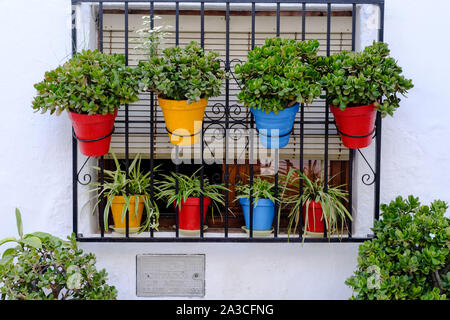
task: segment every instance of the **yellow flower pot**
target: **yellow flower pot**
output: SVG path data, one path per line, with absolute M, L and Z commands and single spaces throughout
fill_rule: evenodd
M 126 217 L 122 218 L 122 212 L 125 204 L 125 200 L 123 196 L 114 196 L 111 207 L 111 210 L 113 215 L 114 227 L 118 229 L 126 229 Z M 132 196 L 130 201 L 129 208 L 129 229 L 134 228 L 139 228 L 141 224 L 144 206 L 143 200 L 140 198 L 138 198 L 138 212 L 136 217 L 135 210 L 135 201 L 136 197 Z
M 208 101 L 207 99 L 201 99 L 197 102 L 192 102 L 191 104 L 187 104 L 187 100 L 171 100 L 158 97 L 158 101 L 163 113 L 170 140 L 171 143 L 175 145 L 190 145 L 198 143 L 201 133 L 204 114 Z

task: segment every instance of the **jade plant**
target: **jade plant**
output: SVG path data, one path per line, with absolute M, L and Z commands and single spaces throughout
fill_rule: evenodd
M 409 89 L 413 88 L 412 80 L 405 78 L 402 74 L 402 68 L 399 66 L 394 58 L 389 56 L 390 52 L 386 43 L 374 42 L 372 46 L 368 46 L 361 52 L 354 52 L 344 51 L 334 54 L 329 57 L 322 57 L 317 64 L 317 69 L 323 73 L 321 81 L 324 90 L 326 90 L 331 104 L 343 110 L 348 106 L 357 106 L 368 105 L 373 103 L 382 116 L 393 115 L 394 111 L 399 107 L 400 99 L 399 95 L 405 95 Z
M 237 96 L 245 106 L 268 113 L 272 111 L 276 114 L 280 111 L 297 103 L 310 103 L 321 94 L 320 74 L 316 67 L 319 42 L 315 40 L 305 41 L 297 41 L 293 39 L 273 38 L 267 38 L 263 46 L 255 48 L 248 53 L 248 62 L 235 65 L 235 72 L 243 88 Z
M 353 289 L 353 295 L 351 299 L 360 300 L 410 300 L 414 299 L 431 300 L 448 300 L 450 295 L 450 219 L 444 215 L 448 207 L 447 203 L 439 200 L 434 201 L 429 205 L 422 205 L 416 197 L 410 195 L 405 199 L 400 196 L 388 204 L 381 204 L 381 219 L 374 222 L 374 239 L 366 241 L 359 247 L 358 265 L 357 269 L 351 277 L 346 280 L 346 284 Z
M 218 58 L 219 54 L 213 51 L 206 52 L 195 42 L 193 41 L 185 47 L 178 46 L 164 49 L 161 56 L 150 56 L 148 60 L 144 61 L 140 61 L 136 69 L 139 78 L 140 88 L 144 91 L 151 91 L 156 93 L 159 97 L 172 100 L 188 100 L 188 104 L 194 102 L 198 102 L 201 98 L 206 99 L 220 95 L 222 81 L 225 76 L 225 71 L 221 69 L 220 62 Z
M 91 253 L 86 254 L 78 247 L 74 233 L 65 241 L 48 233 L 38 232 L 23 235 L 23 229 L 20 211 L 16 208 L 16 219 L 19 238 L 11 237 L 0 240 L 0 245 L 7 243 L 15 243 L 15 246 L 7 248 L 3 253 L 0 262 L 0 299 L 17 300 L 91 300 L 95 299 L 102 300 L 116 299 L 117 291 L 115 287 L 107 284 L 107 272 L 103 269 L 99 271 L 95 268 L 96 259 L 95 255 Z
M 53 70 L 45 73 L 44 80 L 34 85 L 38 92 L 32 103 L 33 109 L 42 113 L 49 112 L 59 114 L 65 110 L 76 113 L 89 115 L 100 114 L 104 115 L 111 114 L 123 104 L 134 102 L 138 100 L 138 82 L 133 70 L 125 65 L 125 56 L 118 54 L 108 55 L 95 50 L 83 50 L 65 63 Z

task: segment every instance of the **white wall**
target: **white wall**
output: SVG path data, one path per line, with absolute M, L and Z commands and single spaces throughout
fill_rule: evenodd
M 72 231 L 71 164 L 71 133 L 69 120 L 65 114 L 58 118 L 33 113 L 30 103 L 35 92 L 32 85 L 42 78 L 44 71 L 56 67 L 71 52 L 70 29 L 71 13 L 69 0 L 44 0 L 10 1 L 2 0 L 0 13 L 2 48 L 0 52 L 1 69 L 0 90 L 2 117 L 0 128 L 0 148 L 4 151 L 0 159 L 0 174 L 2 201 L 0 205 L 3 220 L 0 226 L 0 238 L 15 234 L 14 207 L 21 207 L 26 232 L 41 230 L 64 236 Z M 450 201 L 448 190 L 450 174 L 447 167 L 450 151 L 445 141 L 450 134 L 450 126 L 446 125 L 450 112 L 447 96 L 448 77 L 450 66 L 448 59 L 449 44 L 444 34 L 450 27 L 446 13 L 450 8 L 448 1 L 429 1 L 426 9 L 423 1 L 406 1 L 386 0 L 385 38 L 408 77 L 413 78 L 416 85 L 393 118 L 384 120 L 382 156 L 382 201 L 388 201 L 396 195 L 413 193 L 426 202 L 436 198 Z M 99 267 L 107 267 L 111 283 L 117 286 L 120 299 L 135 299 L 135 255 L 143 253 L 206 253 L 206 299 L 225 299 L 346 299 L 352 292 L 343 283 L 356 266 L 357 244 L 213 244 L 107 244 L 89 243 L 80 246 L 97 254 Z
M 447 34 L 450 27 L 450 21 L 446 13 L 450 8 L 450 2 L 445 0 L 422 1 L 418 0 L 408 1 L 407 6 L 402 6 L 407 1 L 390 0 L 386 2 L 385 23 L 385 41 L 389 44 L 392 54 L 403 68 L 405 76 L 412 78 L 415 86 L 404 100 L 393 118 L 386 118 L 383 124 L 382 159 L 382 202 L 388 201 L 398 194 L 404 195 L 413 194 L 419 196 L 424 204 L 436 199 L 440 199 L 450 202 L 450 171 L 448 167 L 450 159 L 450 128 L 448 124 L 450 115 L 449 89 L 450 77 L 450 68 L 449 55 L 450 45 Z

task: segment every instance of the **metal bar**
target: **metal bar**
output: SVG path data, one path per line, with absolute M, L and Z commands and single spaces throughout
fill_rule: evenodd
M 204 180 L 203 182 L 204 176 L 204 155 L 203 157 L 204 149 L 204 145 L 203 128 L 203 124 L 202 126 L 202 130 L 200 134 L 201 144 L 201 161 L 200 182 L 200 186 L 203 193 L 204 187 Z M 202 193 L 200 196 L 200 206 L 199 210 L 200 218 L 200 237 L 203 238 L 204 236 L 204 221 L 203 216 L 204 196 Z
M 175 45 L 178 46 L 179 44 L 179 2 L 176 2 L 176 10 L 175 8 L 176 14 L 176 40 Z
M 277 200 L 278 196 L 278 180 L 279 158 L 279 149 L 276 149 L 275 158 L 275 171 L 274 180 L 275 188 L 274 195 Z M 276 200 L 274 208 L 276 216 L 275 220 L 274 233 L 274 235 L 275 239 L 278 235 L 278 229 L 279 227 L 278 220 L 280 217 L 280 212 L 278 212 L 279 203 Z M 280 35 L 280 19 L 281 21 L 280 14 L 280 8 L 281 4 L 277 1 L 276 14 L 276 34 L 278 38 Z
M 304 126 L 305 122 L 304 117 L 304 104 L 302 103 L 300 107 L 300 150 L 299 167 L 300 173 L 304 173 L 303 167 L 304 155 Z M 305 41 L 306 37 L 306 3 L 302 3 L 302 41 Z M 299 238 L 301 239 L 303 238 L 303 234 L 302 230 L 303 226 L 303 205 L 299 205 L 299 226 L 298 230 L 299 234 Z M 300 197 L 303 193 L 303 180 L 299 180 L 299 187 Z
M 276 13 L 276 34 L 278 38 L 280 35 L 280 4 L 281 6 L 280 2 L 277 2 Z
M 348 199 L 349 203 L 349 212 L 352 217 L 353 217 L 353 174 L 354 154 L 354 150 L 350 148 L 349 153 L 349 180 L 348 187 L 349 195 Z M 356 30 L 356 5 L 355 2 L 352 6 L 352 51 L 355 51 L 355 44 L 356 36 L 355 38 Z M 348 236 L 352 238 L 352 220 L 348 219 Z
M 103 52 L 103 3 L 99 3 L 99 11 L 98 18 L 99 23 L 98 27 L 99 37 L 99 48 L 100 52 Z
M 72 127 L 72 189 L 73 213 L 73 232 L 77 237 L 78 233 L 78 168 L 78 151 L 77 142 Z M 76 23 L 76 11 L 73 7 L 72 10 L 72 58 L 76 54 L 77 50 L 77 37 L 76 32 L 77 34 Z
M 382 121 L 381 116 L 379 112 L 377 112 L 376 123 L 376 157 L 375 172 L 376 170 L 375 179 L 375 187 L 374 194 L 375 192 L 374 207 L 375 205 L 374 212 L 374 217 L 377 221 L 379 219 L 380 203 L 380 188 L 381 178 L 380 180 L 381 174 L 381 147 L 382 125 Z M 384 41 L 384 2 L 379 4 L 380 12 L 380 18 L 379 41 L 382 42 Z
M 353 3 L 352 8 L 352 51 L 355 51 L 355 47 L 356 37 L 355 38 L 356 30 L 356 5 L 357 4 Z
M 99 3 L 98 23 L 99 45 L 99 51 L 103 53 L 103 3 Z M 103 196 L 100 200 L 99 209 L 99 223 L 100 227 L 101 237 L 104 237 L 104 214 L 105 200 Z M 99 162 L 100 160 L 100 190 L 99 194 L 102 194 L 103 190 L 104 178 L 104 156 L 101 156 Z
M 104 237 L 104 227 L 105 229 L 104 220 L 104 197 L 102 196 L 100 200 L 99 215 L 99 223 L 100 227 L 101 237 Z M 104 174 L 104 156 L 101 156 L 99 162 L 100 160 L 100 187 L 99 194 L 103 194 Z
M 329 110 L 328 105 L 329 103 L 327 95 L 325 107 L 325 134 L 324 157 L 324 192 L 328 192 L 328 153 L 329 131 Z M 330 54 L 330 44 L 331 22 L 331 4 L 327 4 L 327 45 L 326 52 L 328 57 Z M 324 237 L 327 238 L 327 228 L 325 222 L 324 227 Z
M 316 120 L 318 121 L 310 120 L 312 121 L 305 120 L 304 123 L 307 124 L 325 124 L 325 120 Z M 249 121 L 241 120 L 231 120 L 230 118 L 229 123 L 232 124 L 245 124 L 249 123 Z M 129 123 L 150 123 L 150 120 L 129 120 Z M 221 123 L 224 121 L 210 120 L 205 119 L 203 122 L 206 123 L 213 123 L 218 124 L 216 123 Z M 165 123 L 165 121 L 163 120 L 156 120 L 153 122 L 158 123 Z M 125 123 L 125 120 L 116 120 L 115 123 Z M 330 120 L 330 124 L 334 124 L 334 121 Z M 116 132 L 113 134 L 121 134 L 120 132 Z M 294 123 L 301 123 L 298 121 L 294 121 Z M 133 134 L 139 134 L 139 132 L 137 132 Z
M 178 46 L 179 44 L 179 2 L 176 2 L 176 18 L 175 16 L 176 22 L 176 34 L 175 45 Z M 177 175 L 176 184 L 176 193 L 180 192 L 179 191 L 179 183 L 178 179 L 179 169 L 178 159 L 179 153 L 179 147 L 178 145 L 174 148 L 176 148 L 176 158 L 177 162 L 176 163 L 175 170 Z M 180 206 L 176 205 L 176 238 L 179 238 L 179 207 Z
M 253 216 L 254 212 L 253 203 L 253 189 L 252 191 L 254 180 L 253 154 L 254 146 L 254 137 L 253 133 L 254 123 L 254 118 L 252 113 L 250 111 L 250 117 L 251 117 L 250 121 L 251 131 L 250 140 L 251 138 L 250 145 L 250 166 L 249 170 L 250 178 L 250 188 L 249 201 L 250 205 L 249 212 L 249 226 L 250 228 L 249 233 L 249 237 L 253 239 Z M 256 6 L 255 2 L 252 2 L 251 25 L 251 49 L 253 50 L 255 46 L 255 38 L 256 12 L 255 10 Z
M 152 91 L 150 94 L 150 123 L 151 121 L 150 128 L 150 177 L 151 181 L 150 188 L 150 199 L 153 205 L 154 201 L 154 124 L 155 126 L 154 119 L 154 94 Z M 154 27 L 154 2 L 150 2 L 150 28 L 153 29 Z M 150 237 L 153 238 L 154 236 L 154 232 L 153 228 L 150 228 Z M 152 219 L 153 221 L 153 216 Z
M 176 156 L 176 160 L 175 171 L 177 176 L 176 183 L 176 192 L 178 195 L 179 189 L 179 180 L 178 182 L 179 166 L 178 162 L 179 160 L 179 146 L 177 145 L 175 146 Z M 176 238 L 179 238 L 179 206 L 177 203 L 176 208 L 176 231 Z
M 200 136 L 201 142 L 201 161 L 200 184 L 201 190 L 203 193 L 204 187 L 204 180 L 203 182 L 204 176 L 204 145 L 203 126 L 203 122 L 202 124 L 202 128 Z M 204 222 L 203 215 L 204 197 L 202 193 L 200 196 L 200 206 L 199 210 L 200 218 L 200 237 L 203 238 L 204 236 Z M 201 37 L 201 46 L 204 50 L 204 22 L 205 24 L 204 18 L 205 20 L 204 13 L 204 4 L 202 1 L 201 6 L 201 17 L 200 21 Z
M 360 4 L 374 4 L 378 5 L 380 4 L 384 4 L 384 0 L 310 0 L 306 3 L 313 4 L 331 4 L 329 3 L 338 4 L 351 4 L 355 3 Z M 224 1 L 222 0 L 202 0 L 206 3 L 225 3 L 223 2 L 232 3 L 248 3 L 252 2 L 261 3 L 298 3 L 298 0 L 243 0 L 228 0 Z M 81 3 L 99 3 L 103 2 L 112 3 L 123 3 L 123 0 L 72 0 L 73 5 Z M 198 3 L 200 0 L 183 0 L 183 3 Z M 132 3 L 144 3 L 148 2 L 148 0 L 133 0 Z M 173 3 L 173 0 L 159 0 L 156 2 L 163 3 Z
M 349 152 L 349 180 L 348 188 L 349 192 L 349 199 L 348 197 L 349 205 L 349 212 L 352 217 L 353 217 L 353 173 L 354 153 L 354 149 L 350 149 Z M 348 219 L 348 236 L 351 237 L 352 235 L 352 220 Z
M 306 3 L 303 2 L 302 5 L 302 41 L 305 41 L 306 31 Z
M 203 2 L 201 2 L 201 42 L 201 46 L 204 50 L 205 40 L 204 34 L 205 24 L 205 13 L 204 9 L 205 7 L 205 3 Z
M 129 179 L 129 109 L 128 104 L 125 104 L 125 153 L 126 157 L 125 161 L 126 175 L 126 179 Z M 124 29 L 125 35 L 125 63 L 128 67 L 128 2 L 125 2 L 125 31 Z M 129 210 L 126 210 L 126 228 L 125 233 L 127 239 L 129 236 Z M 126 188 L 126 195 L 129 196 L 129 187 L 127 183 Z
M 277 200 L 278 196 L 278 180 L 279 160 L 279 149 L 275 149 L 275 166 L 274 185 L 275 185 L 274 196 Z M 280 212 L 278 212 L 279 206 L 279 205 L 278 201 L 275 201 L 275 205 L 274 208 L 275 212 L 274 233 L 274 238 L 278 238 L 278 230 L 279 226 L 278 221 L 280 217 Z
M 248 237 L 244 238 L 231 237 L 227 238 L 221 237 L 206 237 L 202 238 L 188 237 L 184 238 L 164 237 L 156 237 L 151 239 L 147 237 L 133 237 L 129 238 L 111 237 L 106 237 L 102 238 L 98 237 L 88 237 L 86 238 L 78 236 L 76 241 L 83 242 L 134 242 L 138 243 L 155 242 L 173 242 L 198 243 L 203 242 L 208 243 L 212 242 L 221 243 L 264 243 L 298 243 L 302 241 L 312 243 L 358 243 L 373 239 L 372 237 L 362 238 L 341 238 L 343 239 L 335 238 L 320 238 L 308 237 L 302 240 L 298 238 L 290 238 L 289 241 L 286 237 L 270 238 L 257 237 L 251 238 Z
M 229 176 L 228 153 L 229 144 L 228 139 L 229 117 L 229 107 L 230 109 L 229 100 L 230 100 L 229 93 L 230 86 L 228 76 L 225 82 L 225 93 L 226 97 L 225 102 L 225 172 L 224 176 L 225 180 L 225 187 L 228 188 L 229 186 Z M 226 50 L 225 69 L 226 73 L 230 71 L 230 27 L 229 23 L 230 19 L 230 4 L 228 1 L 226 4 L 226 13 L 225 17 L 226 23 Z M 225 238 L 228 238 L 229 219 L 229 211 L 228 213 L 229 205 L 229 192 L 225 190 Z

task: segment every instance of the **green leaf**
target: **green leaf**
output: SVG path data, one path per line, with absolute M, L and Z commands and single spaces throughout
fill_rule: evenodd
M 36 249 L 38 249 L 42 248 L 42 244 L 41 240 L 37 237 L 33 236 L 25 238 L 19 241 L 26 246 L 32 247 Z
M 23 236 L 23 228 L 21 216 L 20 210 L 17 208 L 15 209 L 16 221 L 19 237 L 22 238 Z
M 10 255 L 8 255 L 3 257 L 0 260 L 0 265 L 5 265 L 11 262 L 12 260 L 13 262 L 14 256 Z
M 14 237 L 8 237 L 6 238 L 5 238 L 1 240 L 0 241 L 0 245 L 3 245 L 4 243 L 16 241 L 17 242 L 18 240 Z

